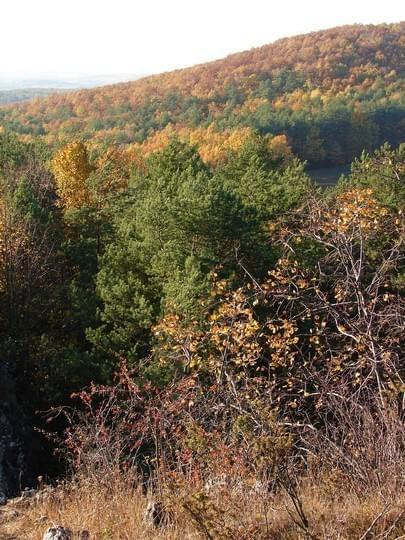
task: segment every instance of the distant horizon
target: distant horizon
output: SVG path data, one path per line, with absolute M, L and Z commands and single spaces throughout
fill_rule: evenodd
M 387 24 L 399 24 L 403 22 L 402 20 L 388 22 L 384 21 L 372 23 L 364 22 L 357 22 L 330 26 L 275 38 L 274 40 L 258 44 L 246 49 L 242 49 L 231 51 L 224 55 L 212 58 L 210 60 L 184 65 L 161 71 L 156 71 L 143 73 L 114 71 L 87 72 L 87 71 L 16 71 L 0 72 L 0 87 L 3 80 L 9 81 L 16 80 L 32 80 L 36 79 L 44 81 L 48 79 L 58 81 L 65 81 L 65 82 L 83 79 L 107 79 L 112 78 L 123 79 L 130 81 L 134 76 L 137 79 L 177 70 L 190 68 L 196 65 L 213 62 L 223 59 L 229 56 L 265 46 L 276 42 L 280 40 L 313 33 L 318 32 L 325 31 L 346 26 L 366 26 L 370 25 L 377 26 Z M 124 79 L 130 76 L 131 79 Z
M 0 73 L 0 90 L 14 90 L 32 88 L 39 88 L 44 89 L 48 88 L 63 89 L 69 89 L 91 87 L 99 83 L 104 84 L 111 84 L 128 81 L 135 80 L 149 74 L 125 73 L 103 73 L 97 74 L 75 73 Z
M 207 0 L 192 5 L 184 0 L 151 0 L 148 4 L 141 2 L 135 4 L 129 0 L 88 0 L 84 3 L 80 0 L 56 3 L 51 0 L 16 0 L 3 6 L 3 18 L 7 22 L 0 36 L 0 46 L 8 52 L 2 59 L 1 79 L 43 78 L 62 79 L 99 77 L 104 78 L 140 77 L 184 68 L 222 58 L 232 54 L 269 44 L 280 39 L 341 26 L 357 24 L 387 24 L 398 23 L 405 18 L 405 10 L 399 0 L 386 0 L 383 5 L 372 5 L 364 0 L 343 0 L 337 5 L 327 5 L 319 0 L 286 0 L 279 6 L 270 5 L 266 0 L 251 0 L 248 7 L 243 0 Z
M 0 73 L 0 80 L 40 79 L 41 80 L 51 79 L 60 80 L 73 80 L 87 78 L 107 78 L 133 76 L 143 76 L 143 74 L 139 74 L 134 72 L 130 73 L 116 72 L 99 72 L 95 73 L 87 72 L 47 72 L 41 71 L 37 72 L 33 71 L 34 72 L 4 72 Z M 150 73 L 145 73 L 146 77 Z

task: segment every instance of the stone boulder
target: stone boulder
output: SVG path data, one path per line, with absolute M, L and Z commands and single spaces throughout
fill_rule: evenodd
M 63 526 L 53 526 L 55 527 L 50 527 L 45 533 L 43 537 L 43 540 L 72 540 L 73 536 L 72 532 L 70 529 L 62 527 Z
M 154 500 L 150 500 L 145 511 L 144 518 L 146 524 L 152 527 L 160 527 L 165 524 L 166 524 L 168 517 L 162 502 Z
M 85 530 L 80 531 L 74 535 L 71 529 L 67 528 L 58 525 L 48 528 L 43 537 L 43 540 L 73 540 L 73 538 L 77 538 L 79 540 L 90 540 L 90 535 L 89 531 Z

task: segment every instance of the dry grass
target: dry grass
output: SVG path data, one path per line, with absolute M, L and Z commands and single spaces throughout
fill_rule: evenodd
M 92 539 L 108 540 L 113 539 L 162 539 L 169 540 L 181 538 L 194 538 L 196 537 L 181 535 L 175 526 L 157 531 L 150 528 L 143 521 L 143 515 L 148 501 L 139 489 L 130 489 L 122 479 L 116 478 L 109 481 L 96 484 L 83 480 L 67 483 L 46 491 L 33 499 L 17 499 L 8 504 L 0 513 L 0 540 L 10 539 L 23 540 L 41 540 L 45 530 L 53 524 L 59 524 L 70 528 L 75 532 L 85 529 L 90 530 Z
M 156 475 L 151 481 L 159 495 L 153 496 L 163 504 L 169 517 L 165 526 L 155 528 L 144 521 L 145 511 L 151 496 L 145 495 L 139 481 L 128 473 L 123 473 L 121 464 L 110 447 L 93 445 L 81 467 L 72 480 L 62 482 L 55 487 L 45 487 L 32 498 L 19 498 L 0 508 L 0 540 L 42 540 L 44 531 L 50 526 L 59 524 L 77 533 L 84 529 L 90 531 L 91 540 L 349 540 L 405 540 L 405 458 L 403 450 L 404 433 L 401 419 L 387 412 L 382 423 L 366 416 L 356 417 L 343 410 L 339 432 L 329 427 L 327 437 L 316 433 L 306 441 L 309 454 L 304 462 L 298 454 L 285 455 L 278 465 L 263 470 L 272 471 L 270 484 L 257 482 L 262 470 L 249 467 L 226 448 L 210 454 L 209 462 L 195 462 L 189 467 L 180 462 L 169 467 L 166 461 L 155 461 Z
M 325 539 L 336 540 L 351 539 L 366 540 L 375 539 L 398 540 L 405 537 L 405 492 L 393 493 L 389 488 L 390 479 L 386 479 L 385 489 L 378 493 L 365 493 L 363 497 L 345 491 L 345 485 L 332 485 L 330 480 L 320 487 L 308 482 L 300 488 L 298 496 L 308 525 L 304 525 L 296 510 L 291 497 L 283 490 L 275 494 L 253 492 L 247 488 L 223 486 L 207 493 L 199 486 L 188 485 L 186 490 L 172 492 L 165 498 L 171 510 L 172 520 L 170 525 L 157 529 L 147 525 L 143 518 L 148 499 L 139 488 L 132 488 L 119 474 L 97 481 L 80 478 L 51 489 L 46 489 L 32 499 L 16 499 L 0 510 L 0 540 L 40 540 L 47 527 L 53 524 L 60 524 L 76 531 L 89 529 L 92 539 L 107 540 L 165 539 L 170 540 L 202 539 L 229 540 L 260 540 Z

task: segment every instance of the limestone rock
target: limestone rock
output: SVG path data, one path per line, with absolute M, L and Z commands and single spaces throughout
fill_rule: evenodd
M 43 540 L 72 540 L 73 537 L 72 532 L 70 529 L 62 527 L 63 526 L 53 526 L 55 527 L 50 527 L 45 533 L 43 537 Z
M 21 494 L 21 497 L 24 498 L 31 498 L 35 497 L 38 493 L 39 492 L 35 489 L 25 488 Z
M 162 502 L 154 500 L 148 501 L 148 504 L 145 513 L 144 519 L 147 524 L 154 527 L 159 527 L 165 524 L 167 520 L 167 514 L 165 510 Z
M 71 540 L 75 539 L 82 540 L 90 540 L 90 534 L 88 530 L 82 530 L 74 534 L 72 530 L 58 525 L 48 528 L 43 537 L 43 540 Z

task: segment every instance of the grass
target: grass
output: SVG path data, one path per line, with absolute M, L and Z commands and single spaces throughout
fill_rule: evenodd
M 375 492 L 365 492 L 362 496 L 346 490 L 344 482 L 333 484 L 329 478 L 320 485 L 316 485 L 307 479 L 301 483 L 298 492 L 298 505 L 302 506 L 304 520 L 300 515 L 294 500 L 284 489 L 274 493 L 258 493 L 245 486 L 221 486 L 206 493 L 201 486 L 184 483 L 180 490 L 166 492 L 165 501 L 170 510 L 171 524 L 157 529 L 145 523 L 144 515 L 148 500 L 141 488 L 131 486 L 127 479 L 117 473 L 97 478 L 80 477 L 52 488 L 46 487 L 32 499 L 15 499 L 0 510 L 0 540 L 41 540 L 46 528 L 56 523 L 70 528 L 76 533 L 84 529 L 90 530 L 91 539 L 106 540 L 164 540 L 210 539 L 221 540 L 266 540 L 319 539 L 338 540 L 355 539 L 362 540 L 379 539 L 394 540 L 405 539 L 405 491 L 397 492 L 390 489 L 390 479 L 386 478 L 383 486 Z

